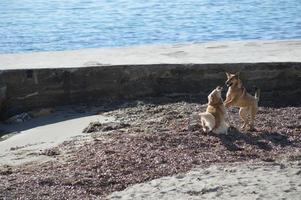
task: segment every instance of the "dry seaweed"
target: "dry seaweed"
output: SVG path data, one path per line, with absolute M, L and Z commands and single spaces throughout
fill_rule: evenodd
M 130 125 L 126 123 L 118 122 L 111 122 L 105 123 L 95 122 L 91 122 L 83 131 L 83 133 L 91 133 L 98 132 L 102 131 L 103 132 L 115 130 L 124 128 L 128 128 Z
M 268 162 L 275 162 L 280 157 L 284 155 L 292 160 L 300 158 L 300 154 L 290 155 L 294 152 L 300 151 L 301 140 L 301 107 L 273 108 L 261 108 L 256 119 L 256 131 L 244 131 L 234 128 L 226 135 L 206 134 L 202 131 L 198 123 L 197 113 L 202 111 L 206 108 L 199 104 L 182 102 L 162 105 L 142 104 L 132 107 L 126 107 L 103 113 L 107 115 L 114 116 L 122 123 L 132 125 L 108 129 L 113 133 L 105 136 L 108 140 L 97 140 L 77 148 L 74 141 L 66 142 L 58 147 L 64 150 L 72 148 L 72 152 L 67 155 L 64 162 L 53 161 L 36 165 L 0 169 L 0 199 L 99 199 L 114 191 L 122 190 L 130 185 L 181 172 L 186 172 L 195 165 L 253 160 L 262 160 Z M 237 109 L 231 109 L 229 113 L 231 124 L 239 128 L 240 124 Z M 96 131 L 106 131 L 101 124 L 100 128 Z

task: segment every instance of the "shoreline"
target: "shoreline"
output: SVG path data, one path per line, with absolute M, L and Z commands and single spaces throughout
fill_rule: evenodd
M 216 41 L 200 43 L 155 45 L 147 45 L 124 47 L 87 49 L 60 51 L 41 52 L 10 54 L 0 54 L 0 70 L 29 69 L 43 69 L 66 68 L 84 68 L 94 66 L 109 66 L 132 65 L 172 64 L 214 64 L 237 63 L 250 63 L 301 62 L 301 39 L 292 39 L 288 40 L 252 40 L 230 41 Z

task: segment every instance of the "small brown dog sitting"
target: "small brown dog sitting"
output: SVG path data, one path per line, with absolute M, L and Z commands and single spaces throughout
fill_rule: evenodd
M 221 133 L 225 133 L 226 134 L 228 129 L 228 125 L 226 122 L 226 111 L 221 95 L 222 87 L 218 87 L 211 92 L 208 97 L 208 105 L 206 111 L 207 112 L 200 113 L 202 127 L 205 133 L 211 132 L 219 134 Z
M 256 89 L 255 96 L 250 95 L 243 86 L 239 77 L 239 73 L 232 74 L 230 73 L 226 73 L 227 77 L 226 85 L 228 86 L 228 90 L 226 95 L 226 99 L 224 102 L 225 107 L 228 108 L 232 106 L 240 108 L 239 113 L 240 116 L 243 121 L 243 126 L 240 128 L 244 129 L 248 125 L 251 130 L 255 129 L 254 128 L 254 120 L 258 110 L 258 104 L 260 92 L 258 88 L 257 91 Z M 250 122 L 249 119 L 249 115 L 250 117 Z

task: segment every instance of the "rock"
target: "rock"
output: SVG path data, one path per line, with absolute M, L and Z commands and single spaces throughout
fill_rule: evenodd
M 192 123 L 188 125 L 188 130 L 191 131 L 195 131 L 203 129 L 202 128 L 202 126 L 198 123 Z

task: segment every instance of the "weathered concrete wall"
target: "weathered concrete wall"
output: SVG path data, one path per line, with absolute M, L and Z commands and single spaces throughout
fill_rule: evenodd
M 81 68 L 67 68 L 3 70 L 0 75 L 1 85 L 6 88 L 4 109 L 2 111 L 2 117 L 6 117 L 20 112 L 43 107 L 83 103 L 90 104 L 94 104 L 105 101 L 110 101 L 132 99 L 151 96 L 159 96 L 174 93 L 183 93 L 200 94 L 204 98 L 199 100 L 205 102 L 208 92 L 218 85 L 224 85 L 226 77 L 224 73 L 226 71 L 234 72 L 241 71 L 243 83 L 251 92 L 254 85 L 260 88 L 262 92 L 261 99 L 261 105 L 276 105 L 280 106 L 295 105 L 301 105 L 301 63 L 257 63 L 243 64 L 236 63 L 234 64 L 167 64 L 145 65 L 115 66 L 97 66 Z

